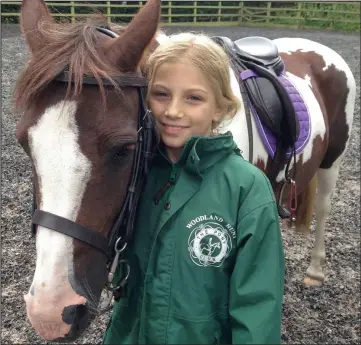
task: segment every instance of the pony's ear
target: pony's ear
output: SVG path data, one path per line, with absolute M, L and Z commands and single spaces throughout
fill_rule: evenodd
M 144 51 L 150 43 L 157 31 L 160 14 L 160 10 L 161 0 L 148 0 L 144 7 L 141 9 L 129 24 L 119 38 L 110 41 L 105 47 L 105 54 L 113 64 L 115 64 L 118 69 L 125 72 L 135 70 L 141 60 Z
M 24 35 L 29 47 L 30 51 L 33 53 L 42 48 L 44 44 L 44 40 L 41 36 L 38 30 L 39 25 L 42 21 L 47 22 L 52 22 L 53 19 L 48 9 L 43 0 L 23 0 L 22 2 L 20 18 L 20 25 L 22 34 Z

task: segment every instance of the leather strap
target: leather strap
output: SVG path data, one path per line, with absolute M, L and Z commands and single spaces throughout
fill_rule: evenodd
M 111 77 L 116 84 L 121 87 L 147 87 L 147 82 L 146 78 L 135 74 L 125 74 L 120 76 Z M 70 75 L 69 71 L 64 71 L 60 73 L 55 77 L 56 81 L 64 82 L 68 83 L 71 79 L 72 84 L 74 82 Z M 90 75 L 84 75 L 82 82 L 83 84 L 94 85 L 98 85 L 99 81 L 94 77 Z M 115 86 L 107 79 L 101 77 L 101 84 L 108 86 Z
M 59 232 L 81 241 L 89 245 L 90 245 L 108 255 L 108 239 L 104 236 L 96 232 L 76 223 L 62 217 L 37 209 L 36 209 L 33 216 L 32 221 L 33 224 L 39 225 Z

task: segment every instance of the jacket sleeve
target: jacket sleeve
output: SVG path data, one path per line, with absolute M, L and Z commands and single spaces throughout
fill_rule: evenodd
M 284 288 L 284 256 L 278 214 L 275 201 L 268 197 L 255 208 L 247 213 L 239 212 L 238 228 L 237 251 L 235 264 L 230 283 L 229 305 L 233 344 L 281 344 L 282 303 Z M 246 199 L 253 198 L 249 195 Z M 260 201 L 261 197 L 255 197 Z M 263 183 L 263 187 L 268 189 Z

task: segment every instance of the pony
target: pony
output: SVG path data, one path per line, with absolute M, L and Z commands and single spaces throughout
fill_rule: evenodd
M 147 85 L 144 67 L 148 56 L 167 37 L 159 28 L 161 0 L 149 0 L 126 27 L 108 24 L 105 19 L 93 17 L 86 21 L 73 23 L 56 23 L 43 0 L 23 0 L 20 15 L 21 29 L 29 49 L 30 58 L 16 85 L 14 95 L 15 109 L 24 111 L 16 127 L 17 140 L 29 157 L 32 166 L 34 195 L 32 230 L 36 240 L 37 259 L 33 280 L 25 299 L 28 318 L 33 328 L 43 339 L 51 341 L 69 341 L 78 338 L 97 313 L 101 292 L 105 286 L 119 296 L 132 269 L 122 258 L 122 252 L 131 238 L 137 202 L 157 140 L 151 117 L 145 103 L 144 92 Z M 334 51 L 318 43 L 300 39 L 281 38 L 274 41 L 284 64 L 284 74 L 301 96 L 310 115 L 308 139 L 302 150 L 294 151 L 294 159 L 284 160 L 278 165 L 273 183 L 275 194 L 281 207 L 287 200 L 287 191 L 293 191 L 296 230 L 305 231 L 309 229 L 314 207 L 316 203 L 316 238 L 305 280 L 306 285 L 320 285 L 325 278 L 322 268 L 325 258 L 324 236 L 325 222 L 330 210 L 331 197 L 351 132 L 355 99 L 355 80 L 345 61 Z M 242 89 L 243 82 L 234 66 L 230 65 L 232 88 L 243 105 L 233 120 L 222 125 L 222 131 L 231 131 L 244 157 L 267 174 L 272 169 L 273 158 L 266 146 L 256 117 L 245 114 L 249 100 Z M 119 282 L 113 282 L 114 271 L 121 266 L 125 277 Z M 288 168 L 293 177 L 290 184 L 286 183 Z

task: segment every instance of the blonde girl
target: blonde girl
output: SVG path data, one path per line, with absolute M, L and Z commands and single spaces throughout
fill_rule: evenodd
M 207 36 L 188 33 L 171 36 L 154 51 L 149 60 L 148 72 L 149 84 L 148 102 L 161 138 L 161 142 L 145 186 L 138 212 L 134 241 L 128 248 L 127 257 L 132 268 L 127 294 L 116 302 L 104 339 L 104 344 L 281 344 L 281 317 L 284 276 L 284 259 L 277 208 L 269 181 L 259 169 L 243 159 L 230 133 L 217 134 L 221 122 L 232 119 L 239 108 L 239 103 L 230 86 L 229 61 L 222 49 Z

